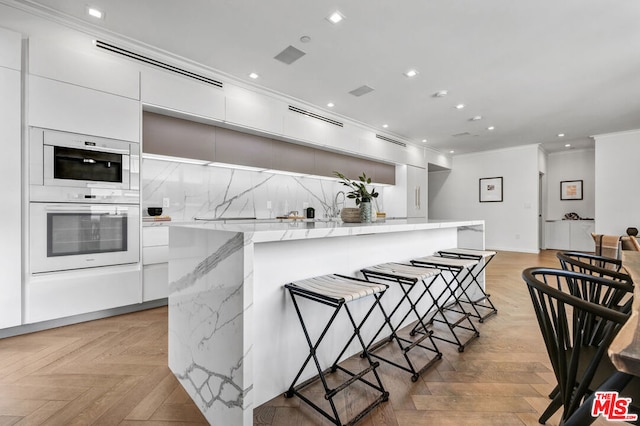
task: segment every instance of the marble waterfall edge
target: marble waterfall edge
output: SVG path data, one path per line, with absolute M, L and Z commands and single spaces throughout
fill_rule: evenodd
M 251 253 L 244 253 L 253 245 L 246 242 L 251 234 L 230 232 L 226 233 L 202 233 L 198 229 L 184 230 L 179 234 L 171 233 L 169 312 L 169 366 L 187 392 L 194 400 L 209 422 L 214 425 L 252 425 L 252 381 L 251 326 L 252 286 Z

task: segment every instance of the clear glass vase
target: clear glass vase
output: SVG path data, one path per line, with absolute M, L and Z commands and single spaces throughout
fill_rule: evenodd
M 363 199 L 360 204 L 360 222 L 363 223 L 371 223 L 372 219 L 372 213 L 371 204 L 370 200 L 366 199 Z

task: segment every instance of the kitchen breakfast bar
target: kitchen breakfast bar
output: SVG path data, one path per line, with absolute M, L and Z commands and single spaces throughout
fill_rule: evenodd
M 169 251 L 169 366 L 210 423 L 216 425 L 251 425 L 253 408 L 283 393 L 288 387 L 309 351 L 293 306 L 283 284 L 297 280 L 334 273 L 357 277 L 361 268 L 385 262 L 404 261 L 454 247 L 484 249 L 484 221 L 433 221 L 407 219 L 365 224 L 355 223 L 290 221 L 235 224 L 213 222 L 170 225 Z M 344 345 L 352 330 L 350 326 L 331 328 L 317 356 L 325 361 Z M 321 331 L 328 315 L 324 307 L 308 304 L 303 307 L 307 316 L 319 318 L 317 324 L 308 324 L 310 335 Z M 383 306 L 392 306 L 401 296 L 401 290 L 392 285 L 382 299 Z M 371 330 L 361 330 L 365 339 L 373 335 L 384 319 L 370 317 Z M 366 307 L 357 299 L 350 308 L 357 314 L 364 314 Z M 307 367 L 302 379 L 317 375 L 317 370 Z M 359 351 L 353 343 L 344 355 L 348 357 Z

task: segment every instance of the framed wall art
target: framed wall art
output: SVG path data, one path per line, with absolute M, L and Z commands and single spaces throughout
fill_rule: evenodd
M 479 202 L 503 202 L 503 177 L 492 177 L 490 178 L 479 178 Z
M 570 181 L 560 181 L 560 200 L 583 200 L 583 180 L 574 180 Z

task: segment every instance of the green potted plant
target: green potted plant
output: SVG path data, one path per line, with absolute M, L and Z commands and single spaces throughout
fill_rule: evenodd
M 371 184 L 371 178 L 366 176 L 364 172 L 358 177 L 359 181 L 353 181 L 340 172 L 334 171 L 334 174 L 339 178 L 341 183 L 350 189 L 346 196 L 350 199 L 354 199 L 357 206 L 359 206 L 360 218 L 360 222 L 367 223 L 371 223 L 371 200 L 377 198 L 379 194 L 374 186 L 370 192 L 366 186 Z

